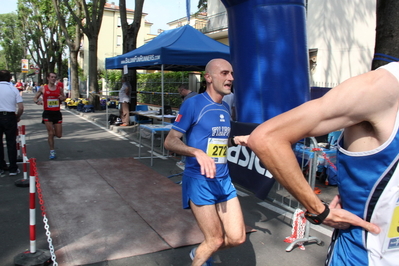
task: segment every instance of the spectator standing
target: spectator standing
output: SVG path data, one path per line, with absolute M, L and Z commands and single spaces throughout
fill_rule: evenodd
M 119 103 L 121 103 L 119 113 L 120 111 L 120 117 L 123 123 L 119 126 L 129 126 L 130 124 L 130 111 L 131 91 L 131 86 L 126 76 L 123 76 L 121 80 L 122 82 L 122 86 L 119 92 Z
M 202 80 L 200 84 L 199 92 L 198 93 L 200 94 L 206 91 L 206 81 L 204 80 Z
M 197 92 L 194 92 L 188 89 L 187 85 L 183 84 L 182 84 L 178 87 L 178 91 L 182 98 L 182 103 L 189 98 L 190 98 L 198 94 Z M 177 162 L 177 164 L 176 165 L 181 168 L 184 169 L 185 161 L 185 156 L 181 156 L 181 161 Z M 183 142 L 186 142 L 186 137 L 184 133 L 183 138 Z
M 205 78 L 207 82 L 207 90 L 203 93 L 190 98 L 184 101 L 174 124 L 165 141 L 165 147 L 169 150 L 186 156 L 186 163 L 183 175 L 182 188 L 183 208 L 191 209 L 204 236 L 204 241 L 190 252 L 193 266 L 206 265 L 211 265 L 211 255 L 219 249 L 237 246 L 245 241 L 245 228 L 240 204 L 230 177 L 227 162 L 227 149 L 229 145 L 245 144 L 240 141 L 241 137 L 229 138 L 230 130 L 230 117 L 227 104 L 222 102 L 223 96 L 230 93 L 233 80 L 233 72 L 231 64 L 223 59 L 213 59 L 207 65 L 205 71 Z M 187 135 L 187 145 L 182 140 L 183 134 Z
M 10 83 L 11 77 L 11 73 L 7 70 L 0 70 L 0 137 L 2 146 L 0 152 L 0 174 L 3 174 L 5 170 L 8 170 L 10 176 L 15 176 L 20 172 L 17 165 L 17 148 L 16 139 L 18 124 L 23 113 L 24 107 L 22 98 L 17 89 Z M 9 166 L 7 166 L 4 155 L 3 140 L 3 136 L 5 133 L 9 162 Z M 18 110 L 15 109 L 17 105 Z
M 192 91 L 188 89 L 187 85 L 183 84 L 182 84 L 178 87 L 178 91 L 181 96 L 183 100 L 183 102 L 189 98 L 190 98 L 198 94 L 197 92 Z
M 62 136 L 62 114 L 60 110 L 61 102 L 66 99 L 63 92 L 63 88 L 59 86 L 56 82 L 57 75 L 54 73 L 50 73 L 47 75 L 48 85 L 40 87 L 33 100 L 37 105 L 43 105 L 44 109 L 42 116 L 42 121 L 45 125 L 48 133 L 48 142 L 50 149 L 50 154 L 49 159 L 55 159 L 56 157 L 55 147 L 54 140 L 54 136 L 61 138 Z M 43 100 L 39 100 L 40 96 L 43 96 Z

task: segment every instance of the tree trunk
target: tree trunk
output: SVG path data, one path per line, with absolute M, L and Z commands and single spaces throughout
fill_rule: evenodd
M 377 7 L 376 16 L 377 18 L 375 52 L 374 59 L 372 63 L 372 69 L 375 69 L 392 61 L 399 61 L 399 0 L 377 0 Z M 393 59 L 390 57 L 394 57 Z
M 79 26 L 73 23 L 73 15 L 68 20 L 68 24 L 65 18 L 65 13 L 61 13 L 60 5 L 62 1 L 57 0 L 53 0 L 53 5 L 54 5 L 60 27 L 62 31 L 69 49 L 70 56 L 69 57 L 69 76 L 70 98 L 79 98 L 80 96 L 79 86 L 78 67 L 78 54 L 80 49 L 80 45 L 82 36 L 82 32 Z M 81 17 L 82 9 L 82 2 L 77 2 L 76 13 L 76 17 L 79 18 Z
M 141 25 L 142 11 L 144 3 L 144 0 L 135 0 L 135 6 L 134 19 L 132 24 L 128 25 L 127 21 L 126 12 L 126 7 L 125 0 L 120 0 L 119 2 L 120 8 L 121 22 L 123 34 L 123 54 L 133 50 L 137 48 L 137 38 L 139 30 Z M 136 69 L 129 69 L 129 81 L 132 87 L 130 109 L 131 111 L 135 110 L 137 103 L 137 73 Z
M 55 64 L 56 66 L 55 62 L 56 63 L 53 59 L 52 61 L 49 61 L 48 64 L 48 72 L 51 73 L 55 73 Z
M 90 102 L 94 107 L 96 110 L 100 110 L 100 105 L 98 93 L 99 93 L 99 90 L 97 78 L 97 50 L 98 46 L 97 45 L 98 35 L 93 34 L 89 39 L 89 65 L 88 63 L 89 73 L 88 78 L 89 84 Z
M 62 53 L 58 53 L 56 54 L 57 56 L 56 61 L 58 78 L 62 78 L 61 79 L 65 77 L 62 77 L 63 71 Z
M 70 67 L 69 65 L 70 71 L 70 86 L 71 92 L 70 90 L 71 95 L 69 96 L 73 99 L 74 98 L 80 98 L 79 85 L 78 70 L 77 72 L 78 66 L 78 59 L 77 61 L 78 56 L 78 52 L 76 51 L 71 51 L 70 49 Z

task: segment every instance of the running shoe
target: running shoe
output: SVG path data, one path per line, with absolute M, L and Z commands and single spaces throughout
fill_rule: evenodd
M 20 171 L 18 168 L 17 170 L 13 172 L 9 172 L 9 176 L 15 176 L 20 173 Z
M 49 159 L 51 160 L 56 158 L 56 154 L 54 150 L 51 150 L 50 153 Z
M 193 260 L 194 260 L 195 255 L 197 247 L 196 247 L 192 249 L 189 254 L 192 261 Z M 212 258 L 210 258 L 201 266 L 212 266 Z
M 5 172 L 3 169 L 0 169 L 0 176 L 3 176 Z

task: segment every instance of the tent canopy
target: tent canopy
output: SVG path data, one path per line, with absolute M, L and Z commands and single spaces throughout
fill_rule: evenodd
M 160 70 L 163 64 L 163 70 L 178 71 L 199 71 L 204 70 L 205 66 L 211 59 L 218 58 L 222 58 L 230 61 L 230 55 L 229 46 L 223 44 L 208 37 L 188 24 L 182 27 L 165 31 L 149 42 L 138 48 L 122 55 L 110 58 L 106 58 L 105 69 L 123 69 L 125 65 L 129 68 L 156 70 Z

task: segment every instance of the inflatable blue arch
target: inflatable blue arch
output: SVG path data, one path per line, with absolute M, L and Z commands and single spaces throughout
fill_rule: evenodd
M 293 108 L 305 102 L 310 99 L 308 50 L 306 42 L 306 9 L 304 0 L 221 0 L 226 8 L 229 21 L 229 36 L 231 60 L 234 71 L 234 90 L 238 123 L 232 123 L 232 134 L 237 135 L 249 134 L 259 124 L 269 119 Z M 274 183 L 272 176 L 264 167 L 254 153 L 245 146 L 232 147 L 228 157 L 230 172 L 233 181 L 247 188 L 260 198 L 265 199 Z
M 225 6 L 228 14 L 229 24 L 229 34 L 230 50 L 235 77 L 234 86 L 238 121 L 248 123 L 261 123 L 277 115 L 293 108 L 303 103 L 309 99 L 310 95 L 309 89 L 308 50 L 306 42 L 306 9 L 305 0 L 221 0 Z

